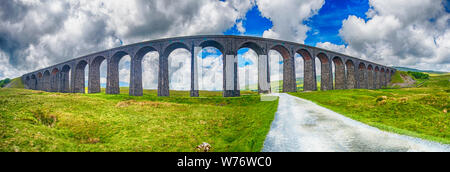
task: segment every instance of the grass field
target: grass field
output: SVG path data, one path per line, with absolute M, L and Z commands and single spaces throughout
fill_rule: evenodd
M 142 97 L 129 97 L 127 88 L 121 88 L 121 95 L 107 95 L 103 93 L 93 94 L 74 94 L 50 93 L 22 89 L 2 88 L 0 92 L 0 151 L 159 151 L 167 152 L 180 151 L 195 151 L 195 147 L 203 142 L 211 143 L 212 151 L 260 151 L 277 108 L 278 101 L 264 102 L 260 101 L 260 96 L 251 92 L 244 92 L 242 97 L 236 98 L 221 98 L 221 92 L 212 92 L 202 91 L 199 98 L 188 98 L 189 91 L 171 91 L 171 97 L 157 97 L 155 90 L 145 90 Z
M 372 90 L 339 90 L 311 92 L 304 92 L 292 93 L 292 95 L 307 99 L 346 116 L 384 130 L 431 140 L 447 144 L 450 144 L 450 114 L 446 111 L 450 110 L 450 74 L 445 75 L 435 75 L 430 77 L 424 84 L 417 88 L 386 89 Z

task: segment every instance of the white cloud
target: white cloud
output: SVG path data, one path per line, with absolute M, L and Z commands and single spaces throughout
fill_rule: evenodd
M 316 46 L 334 50 L 366 59 L 382 64 L 435 70 L 450 71 L 450 14 L 444 10 L 442 1 L 434 0 L 401 0 L 397 1 L 385 0 L 370 0 L 371 7 L 367 13 L 368 21 L 355 16 L 350 16 L 344 20 L 339 33 L 348 46 L 336 45 L 327 42 L 323 43 L 318 43 Z
M 269 29 L 264 32 L 263 37 L 279 39 L 294 41 L 301 43 L 303 43 L 307 36 L 306 33 L 310 28 L 302 23 L 306 20 L 315 15 L 318 11 L 323 5 L 325 1 L 323 0 L 279 0 L 275 1 L 271 0 L 256 0 L 258 7 L 261 12 L 262 16 L 270 19 L 273 24 L 273 28 Z
M 245 27 L 243 25 L 242 21 L 240 21 L 235 25 L 237 26 L 237 30 L 242 34 L 244 34 L 246 31 Z
M 87 54 L 119 46 L 123 44 L 129 44 L 146 40 L 167 37 L 202 34 L 221 34 L 226 30 L 234 26 L 235 22 L 244 17 L 246 13 L 253 5 L 253 1 L 245 1 L 233 0 L 225 2 L 213 0 L 193 0 L 175 1 L 157 0 L 149 1 L 139 0 L 129 1 L 111 0 L 107 1 L 89 0 L 57 1 L 58 0 L 40 1 L 17 0 L 15 1 L 5 1 L 0 8 L 0 36 L 1 34 L 0 48 L 8 58 L 5 62 L 9 64 L 18 71 L 10 77 L 17 77 L 24 73 L 78 57 Z M 5 73 L 6 68 L 0 68 L 0 73 Z M 121 71 L 121 78 L 126 78 Z
M 247 88 L 245 88 L 247 84 L 251 87 L 248 88 L 252 90 L 256 90 L 258 89 L 257 85 L 258 81 L 258 70 L 257 68 L 258 64 L 258 60 L 256 52 L 250 49 L 248 51 L 242 54 L 238 54 L 238 59 L 241 60 L 249 62 L 249 64 L 247 65 L 239 65 L 238 72 L 239 85 L 240 90 L 244 90 Z M 245 81 L 249 80 L 248 81 L 248 82 Z

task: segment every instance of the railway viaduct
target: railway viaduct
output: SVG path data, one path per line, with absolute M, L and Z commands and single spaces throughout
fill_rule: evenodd
M 237 51 L 242 48 L 250 48 L 258 54 L 258 90 L 261 94 L 270 92 L 270 70 L 268 52 L 274 50 L 280 53 L 283 59 L 283 92 L 297 92 L 296 77 L 302 76 L 295 76 L 295 53 L 300 54 L 303 59 L 304 91 L 313 91 L 317 90 L 315 59 L 319 58 L 321 69 L 321 90 L 344 89 L 377 89 L 387 85 L 396 70 L 389 67 L 339 53 L 319 48 L 291 42 L 279 40 L 244 36 L 212 35 L 202 35 L 198 36 L 177 37 L 147 41 L 119 47 L 87 55 L 22 75 L 22 79 L 27 89 L 40 90 L 52 92 L 73 93 L 85 93 L 85 70 L 88 65 L 88 93 L 97 93 L 101 91 L 100 78 L 100 64 L 106 60 L 107 68 L 106 94 L 119 94 L 119 60 L 128 54 L 131 58 L 129 94 L 133 96 L 143 96 L 142 75 L 142 60 L 145 54 L 154 51 L 159 54 L 158 88 L 158 96 L 169 96 L 169 79 L 168 58 L 171 52 L 179 48 L 185 49 L 191 52 L 191 87 L 190 96 L 195 97 L 199 96 L 196 55 L 205 47 L 213 47 L 218 49 L 223 55 L 223 97 L 240 97 L 238 74 L 238 62 Z M 335 69 L 334 74 L 332 70 L 333 64 Z

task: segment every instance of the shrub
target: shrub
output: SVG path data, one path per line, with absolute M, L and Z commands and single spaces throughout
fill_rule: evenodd
M 41 109 L 36 109 L 38 110 L 32 111 L 32 112 L 35 118 L 39 123 L 47 126 L 52 127 L 54 126 L 57 120 L 57 117 L 54 115 L 47 113 L 49 112 Z
M 419 72 L 415 72 L 409 71 L 407 73 L 412 76 L 416 79 L 429 79 L 429 75 L 424 73 Z
M 0 86 L 1 88 L 5 86 L 7 84 L 11 82 L 12 81 L 8 78 L 7 78 L 3 80 L 0 80 Z

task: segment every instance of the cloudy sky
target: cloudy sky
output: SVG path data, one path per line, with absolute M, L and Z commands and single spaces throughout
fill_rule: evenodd
M 329 49 L 383 64 L 441 71 L 450 71 L 450 3 L 446 0 L 271 0 L 142 0 L 128 1 L 118 0 L 1 0 L 0 5 L 0 78 L 14 78 L 28 72 L 90 53 L 137 42 L 166 37 L 207 34 L 248 35 L 286 40 Z M 197 56 L 201 73 L 200 87 L 204 89 L 222 89 L 222 63 L 221 54 L 213 48 L 206 48 Z M 184 50 L 176 50 L 170 56 L 170 89 L 189 89 L 189 62 L 190 53 Z M 247 75 L 251 83 L 256 83 L 256 68 L 257 60 L 252 50 L 242 49 L 239 53 L 239 77 L 242 85 Z M 156 88 L 158 53 L 148 53 L 143 62 L 144 88 Z M 270 52 L 272 78 L 281 78 L 280 55 L 276 52 Z M 120 63 L 120 79 L 123 86 L 129 81 L 129 56 Z M 106 67 L 103 63 L 101 71 L 103 84 L 105 81 Z

